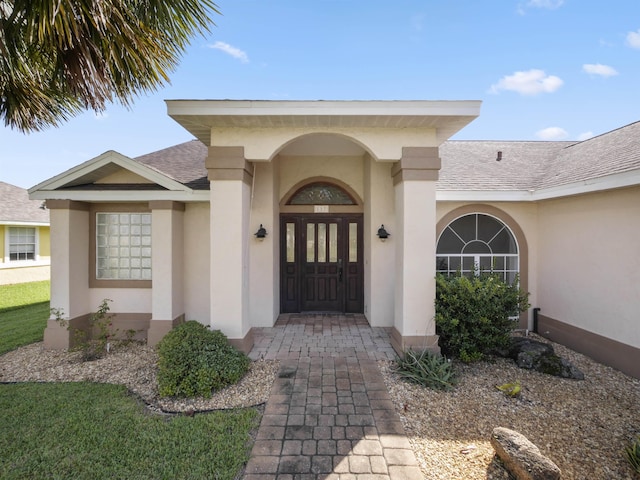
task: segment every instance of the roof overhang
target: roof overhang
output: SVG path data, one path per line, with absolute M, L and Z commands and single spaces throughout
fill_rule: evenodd
M 345 128 L 416 129 L 435 130 L 438 142 L 442 143 L 479 116 L 481 101 L 474 100 L 460 101 L 267 101 L 241 100 L 166 100 L 168 115 L 206 145 L 211 145 L 211 129 L 216 128 L 238 128 L 255 129 L 278 128 Z
M 523 190 L 436 190 L 436 201 L 477 202 L 533 202 L 613 190 L 630 187 L 640 186 L 640 170 L 632 170 L 630 171 L 567 184 L 539 189 Z

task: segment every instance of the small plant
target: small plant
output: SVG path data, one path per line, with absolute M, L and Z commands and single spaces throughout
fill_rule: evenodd
M 249 369 L 250 361 L 247 356 L 230 345 L 225 335 L 217 330 L 213 331 L 196 321 L 188 321 L 171 330 L 158 344 L 158 380 L 159 392 L 161 396 L 173 396 L 192 397 L 197 396 L 210 397 L 212 392 L 239 381 Z
M 519 395 L 521 391 L 521 385 L 518 381 L 511 383 L 506 383 L 502 385 L 497 385 L 496 388 L 504 393 L 507 397 L 515 397 Z
M 631 444 L 625 448 L 625 452 L 627 460 L 636 474 L 640 476 L 640 436 L 638 436 L 635 441 L 631 442 Z
M 436 331 L 440 337 L 440 344 L 445 354 L 454 356 L 467 363 L 480 360 L 487 355 L 506 347 L 515 324 L 511 317 L 515 316 L 529 307 L 528 294 L 518 287 L 517 280 L 512 284 L 504 282 L 500 276 L 494 273 L 478 272 L 478 274 L 468 277 L 463 275 L 445 276 L 439 274 L 436 278 Z
M 397 360 L 394 370 L 400 377 L 410 382 L 438 390 L 447 390 L 451 388 L 455 385 L 455 373 L 452 364 L 444 357 L 436 355 L 426 350 L 419 352 L 410 349 L 406 351 L 402 357 Z
M 80 351 L 82 361 L 91 361 L 97 359 L 110 352 L 111 348 L 111 342 L 119 330 L 113 328 L 112 320 L 114 316 L 109 314 L 110 308 L 108 302 L 113 301 L 109 299 L 103 299 L 97 311 L 89 316 L 89 320 L 88 331 L 77 328 L 72 328 L 68 320 L 64 318 L 64 311 L 60 308 L 50 308 L 51 314 L 58 323 L 74 333 L 74 341 L 70 351 Z

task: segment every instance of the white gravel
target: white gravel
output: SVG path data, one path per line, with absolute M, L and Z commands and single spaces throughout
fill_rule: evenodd
M 636 478 L 624 455 L 624 449 L 640 432 L 640 381 L 625 375 L 557 344 L 553 344 L 556 353 L 572 362 L 585 374 L 585 381 L 563 379 L 518 368 L 512 360 L 498 358 L 492 363 L 457 365 L 460 380 L 454 390 L 447 392 L 429 390 L 399 380 L 390 369 L 392 362 L 381 362 L 380 366 L 388 388 L 426 478 L 437 480 L 485 480 L 510 478 L 494 457 L 494 452 L 489 442 L 493 428 L 500 426 L 516 430 L 528 438 L 561 469 L 563 479 L 588 480 L 631 480 Z M 523 390 L 517 398 L 507 397 L 495 386 L 520 381 Z

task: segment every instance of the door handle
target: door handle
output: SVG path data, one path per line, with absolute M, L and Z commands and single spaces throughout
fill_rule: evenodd
M 342 282 L 343 272 L 343 266 L 342 259 L 339 259 L 338 262 L 338 278 L 340 282 Z

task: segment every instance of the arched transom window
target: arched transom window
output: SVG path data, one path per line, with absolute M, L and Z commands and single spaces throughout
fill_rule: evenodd
M 354 199 L 343 189 L 336 185 L 326 182 L 316 182 L 304 186 L 293 195 L 288 202 L 289 205 L 316 205 L 320 204 L 329 205 L 356 205 Z
M 436 253 L 436 264 L 437 272 L 448 275 L 460 272 L 467 275 L 472 275 L 480 271 L 492 271 L 501 275 L 505 281 L 512 283 L 519 271 L 519 257 L 517 243 L 513 234 L 506 225 L 494 217 L 484 214 L 476 213 L 463 216 L 450 223 L 442 232 L 438 241 Z

